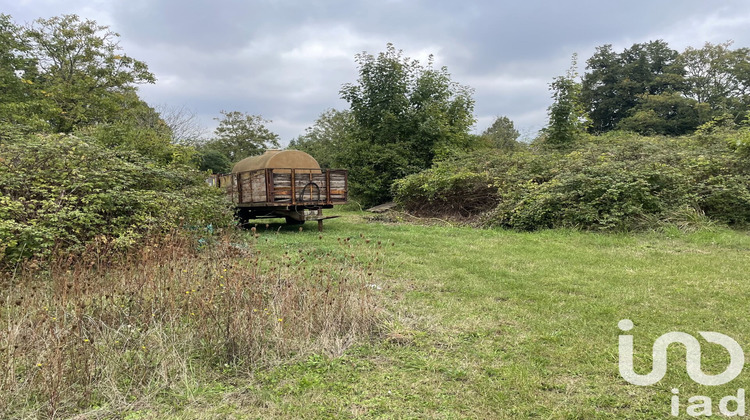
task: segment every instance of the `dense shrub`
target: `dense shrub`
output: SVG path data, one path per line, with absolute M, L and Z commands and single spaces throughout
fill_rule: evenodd
M 142 237 L 187 225 L 225 224 L 231 220 L 231 214 L 220 192 L 209 187 L 199 172 L 178 166 L 161 166 L 134 152 L 108 150 L 99 145 L 74 136 L 51 135 L 47 136 L 30 136 L 0 143 L 0 263 L 12 263 L 26 257 L 47 255 L 55 249 L 77 251 L 95 238 L 103 236 L 112 239 L 118 246 L 129 247 Z
M 462 216 L 472 216 L 492 208 L 496 203 L 496 188 L 488 170 L 484 170 L 479 167 L 479 155 L 474 155 L 475 159 L 456 159 L 438 163 L 432 168 L 409 176 L 395 182 L 392 189 L 395 197 L 407 210 L 423 214 L 446 214 Z M 471 163 L 471 167 L 465 165 Z
M 408 209 L 423 211 L 426 207 L 436 211 L 464 207 L 467 202 L 479 209 L 474 203 L 496 204 L 481 217 L 483 224 L 523 230 L 564 227 L 598 230 L 629 230 L 651 228 L 660 223 L 707 219 L 738 226 L 750 223 L 750 162 L 740 140 L 742 131 L 734 131 L 730 136 L 726 133 L 675 138 L 638 136 L 634 134 L 616 133 L 580 140 L 571 151 L 564 153 L 541 148 L 512 153 L 467 156 L 459 160 L 437 165 L 430 170 L 408 177 L 396 183 L 394 189 L 397 200 Z

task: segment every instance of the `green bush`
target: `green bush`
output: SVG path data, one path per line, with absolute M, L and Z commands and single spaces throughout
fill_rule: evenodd
M 25 258 L 50 255 L 55 249 L 66 252 L 80 250 L 97 237 L 106 237 L 122 247 L 131 246 L 144 237 L 183 226 L 223 225 L 231 221 L 231 212 L 220 191 L 210 188 L 205 182 L 201 173 L 179 165 L 161 166 L 135 152 L 109 150 L 93 142 L 72 136 L 60 135 L 29 136 L 20 141 L 0 143 L 0 262 L 13 263 Z
M 484 212 L 481 218 L 483 224 L 525 230 L 559 227 L 614 231 L 654 228 L 663 223 L 688 223 L 709 220 L 742 227 L 750 222 L 750 162 L 740 140 L 742 131 L 676 138 L 640 136 L 621 132 L 579 140 L 568 153 L 541 148 L 524 150 L 519 152 L 470 155 L 455 161 L 438 164 L 431 169 L 401 180 L 395 184 L 395 194 L 399 202 L 408 209 L 420 211 L 426 208 L 451 214 L 455 208 L 470 208 Z M 488 204 L 484 208 L 476 203 Z
M 497 189 L 490 174 L 487 170 L 480 170 L 475 167 L 468 167 L 464 165 L 470 159 L 460 159 L 451 161 L 440 162 L 432 168 L 406 177 L 395 182 L 392 188 L 395 200 L 408 210 L 421 214 L 445 214 L 465 216 L 471 216 L 490 209 L 497 203 L 496 196 Z

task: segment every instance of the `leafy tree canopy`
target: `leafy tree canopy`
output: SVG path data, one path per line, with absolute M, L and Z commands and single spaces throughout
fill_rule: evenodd
M 731 115 L 737 122 L 741 121 L 748 108 L 748 98 L 750 94 L 750 48 L 730 49 L 732 41 L 719 44 L 706 43 L 703 47 L 698 49 L 691 47 L 686 48 L 682 55 L 686 71 L 686 79 L 688 87 L 684 95 L 702 104 L 708 104 L 714 115 L 727 114 Z
M 358 54 L 355 59 L 359 66 L 358 82 L 345 84 L 340 91 L 341 97 L 349 102 L 354 124 L 354 140 L 341 150 L 335 160 L 340 166 L 352 169 L 350 180 L 352 192 L 366 204 L 374 204 L 391 198 L 390 187 L 393 181 L 406 175 L 428 168 L 436 157 L 445 157 L 457 151 L 471 149 L 475 138 L 468 133 L 474 123 L 472 90 L 452 81 L 446 68 L 434 69 L 432 56 L 426 66 L 405 56 L 390 43 L 385 50 L 376 56 L 365 53 Z
M 576 70 L 577 60 L 575 53 L 571 61 L 571 65 L 565 76 L 560 76 L 554 79 L 550 86 L 552 92 L 553 104 L 548 108 L 549 124 L 543 131 L 545 144 L 555 147 L 568 147 L 579 135 L 583 133 L 589 123 L 588 116 L 581 105 L 581 84 L 576 80 L 578 75 Z
M 701 48 L 688 47 L 682 54 L 670 48 L 665 41 L 657 40 L 642 44 L 636 44 L 620 53 L 613 52 L 611 44 L 598 47 L 595 54 L 587 61 L 587 73 L 582 77 L 580 102 L 592 121 L 589 132 L 600 133 L 618 129 L 624 129 L 646 134 L 660 134 L 677 135 L 693 132 L 702 124 L 715 117 L 727 114 L 737 122 L 742 120 L 750 105 L 750 48 L 730 49 L 731 42 L 715 45 L 707 43 Z
M 223 118 L 215 118 L 219 123 L 214 133 L 214 137 L 202 147 L 222 153 L 230 162 L 234 163 L 249 156 L 260 154 L 267 148 L 279 148 L 278 135 L 270 131 L 265 125 L 270 122 L 257 115 L 253 115 L 237 111 L 221 111 Z
M 0 123 L 13 125 L 17 127 L 25 127 L 30 131 L 48 126 L 41 115 L 45 109 L 51 107 L 42 103 L 43 96 L 34 85 L 34 80 L 38 80 L 38 71 L 35 60 L 29 54 L 30 46 L 27 40 L 23 37 L 21 28 L 13 23 L 9 15 L 0 14 Z
M 135 93 L 135 84 L 154 83 L 155 79 L 145 64 L 122 53 L 117 40 L 119 35 L 91 20 L 81 20 L 77 15 L 65 15 L 48 19 L 39 19 L 21 31 L 21 35 L 28 46 L 26 54 L 36 65 L 35 74 L 31 73 L 26 83 L 34 85 L 47 101 L 49 105 L 44 116 L 53 132 L 71 132 L 77 128 L 98 123 L 109 123 L 118 120 L 124 105 L 129 103 L 129 94 Z
M 679 52 L 669 48 L 666 42 L 659 40 L 641 44 L 636 44 L 619 54 L 614 52 L 611 45 L 598 46 L 596 53 L 587 61 L 587 72 L 583 77 L 581 88 L 581 100 L 591 120 L 591 132 L 600 133 L 616 129 L 619 122 L 628 116 L 628 112 L 638 104 L 640 95 L 653 95 L 684 90 L 686 85 L 684 78 L 685 71 L 681 64 Z
M 515 149 L 518 145 L 517 139 L 521 135 L 516 129 L 512 120 L 505 116 L 500 117 L 496 117 L 493 123 L 482 133 L 481 137 L 490 147 L 500 149 Z
M 346 147 L 354 141 L 354 122 L 352 113 L 348 110 L 341 111 L 333 109 L 329 109 L 321 114 L 312 127 L 308 127 L 305 133 L 290 142 L 289 148 L 300 150 L 309 154 L 315 158 L 322 167 L 327 168 L 332 168 L 337 166 L 337 162 L 336 158 L 342 149 Z

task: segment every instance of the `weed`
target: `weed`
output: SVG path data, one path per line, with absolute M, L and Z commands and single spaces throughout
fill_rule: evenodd
M 0 417 L 31 416 L 58 417 L 103 406 L 113 410 L 137 406 L 165 394 L 190 395 L 197 378 L 246 375 L 259 367 L 270 366 L 290 356 L 317 353 L 338 355 L 358 339 L 373 333 L 377 324 L 377 308 L 370 289 L 364 286 L 372 279 L 360 264 L 341 263 L 329 254 L 291 253 L 272 261 L 263 258 L 251 247 L 237 244 L 238 238 L 227 236 L 198 250 L 194 241 L 179 235 L 152 241 L 138 251 L 118 255 L 108 251 L 105 244 L 90 248 L 80 259 L 56 258 L 47 269 L 32 269 L 33 261 L 2 286 L 4 299 L 0 311 L 0 389 Z

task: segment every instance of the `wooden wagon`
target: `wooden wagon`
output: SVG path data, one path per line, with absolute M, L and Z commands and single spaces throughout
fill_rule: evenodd
M 269 150 L 262 155 L 249 157 L 239 162 L 234 166 L 231 174 L 213 175 L 208 182 L 218 187 L 223 188 L 236 207 L 238 216 L 244 223 L 251 219 L 284 217 L 288 224 L 299 224 L 313 220 L 318 222 L 318 227 L 321 231 L 323 220 L 337 216 L 323 216 L 322 210 L 330 208 L 337 204 L 346 204 L 348 197 L 348 171 L 340 169 L 321 169 L 316 160 L 304 152 L 293 150 Z

